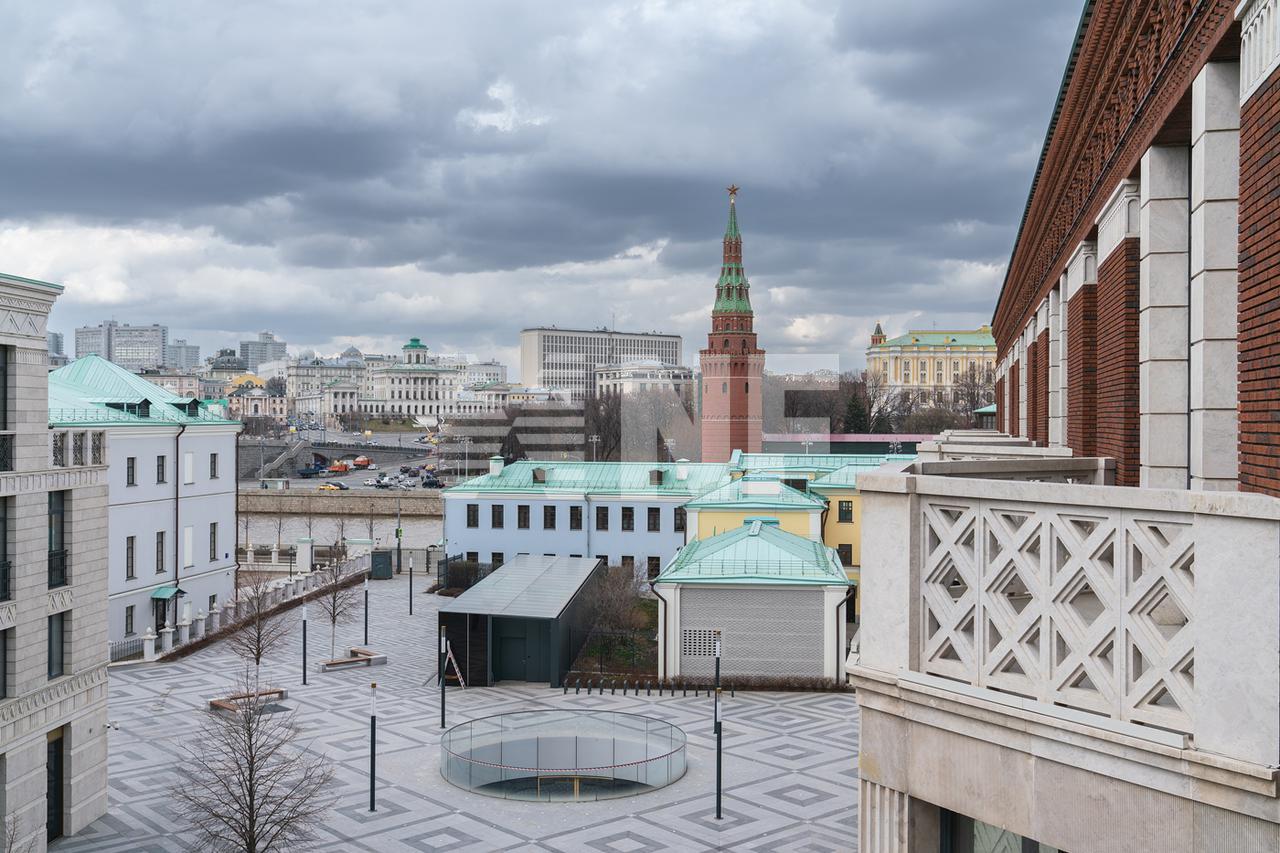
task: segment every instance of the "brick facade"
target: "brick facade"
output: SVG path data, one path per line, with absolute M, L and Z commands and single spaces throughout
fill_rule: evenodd
M 1067 304 L 1067 401 L 1068 405 L 1066 442 L 1076 456 L 1095 456 L 1097 451 L 1097 425 L 1096 418 L 1097 396 L 1097 295 L 1095 283 L 1084 284 Z
M 1240 490 L 1280 495 L 1280 375 L 1280 300 L 1276 299 L 1280 281 L 1280 135 L 1280 69 L 1247 100 L 1241 109 L 1240 154 L 1238 317 L 1239 479 Z
M 1098 455 L 1116 459 L 1116 484 L 1139 486 L 1140 464 L 1139 398 L 1139 239 L 1127 238 L 1099 264 L 1096 303 L 1097 316 L 1096 417 L 1096 447 Z
M 1020 436 L 1020 409 L 1019 390 L 1020 382 L 1019 377 L 1020 363 L 1016 361 L 1011 364 L 1008 374 L 1008 381 L 1010 390 L 1009 399 L 1008 425 L 1007 432 L 1013 436 Z
M 1036 359 L 1034 370 L 1030 375 L 1031 382 L 1028 395 L 1035 399 L 1034 421 L 1029 421 L 1029 429 L 1034 442 L 1040 446 L 1049 446 L 1048 427 L 1049 416 L 1048 407 L 1048 372 L 1049 352 L 1048 329 L 1040 333 L 1035 343 Z

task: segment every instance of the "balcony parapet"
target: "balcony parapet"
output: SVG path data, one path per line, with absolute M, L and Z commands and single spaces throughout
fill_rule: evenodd
M 983 696 L 1075 724 L 1096 719 L 1098 729 L 1115 729 L 1168 746 L 1182 738 L 1187 748 L 1265 766 L 1280 765 L 1280 571 L 1280 501 L 1265 496 L 1128 488 L 1027 479 L 1030 462 L 989 461 L 989 472 L 953 470 L 948 477 L 919 471 L 979 467 L 982 463 L 915 463 L 907 473 L 872 472 L 859 477 L 864 521 L 860 666 L 918 680 L 936 690 L 953 683 L 957 696 Z M 1064 460 L 1042 460 L 1046 472 Z M 1073 460 L 1100 469 L 1099 460 Z
M 1236 16 L 1241 28 L 1240 61 L 1240 99 L 1241 105 L 1268 79 L 1273 71 L 1280 66 L 1280 0 L 1243 0 L 1236 9 Z

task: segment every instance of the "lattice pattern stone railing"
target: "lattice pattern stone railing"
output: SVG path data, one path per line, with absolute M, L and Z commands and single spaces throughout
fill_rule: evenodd
M 1049 703 L 1185 733 L 1192 733 L 1194 658 L 1194 544 L 1189 514 L 1108 509 L 1092 506 L 1025 504 L 969 498 L 922 497 L 921 630 L 920 668 L 923 672 Z

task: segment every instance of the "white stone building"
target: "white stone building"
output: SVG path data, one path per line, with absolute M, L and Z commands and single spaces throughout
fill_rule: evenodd
M 584 399 L 594 388 L 596 367 L 640 359 L 654 359 L 664 364 L 677 365 L 681 363 L 682 343 L 680 336 L 654 332 L 632 333 L 606 329 L 588 330 L 560 329 L 552 327 L 525 328 L 521 333 L 521 380 L 524 385 L 568 392 L 573 400 Z
M 105 432 L 88 423 L 64 429 L 47 423 L 47 316 L 61 286 L 0 274 L 4 318 L 0 326 L 0 510 L 6 535 L 0 539 L 5 551 L 0 567 L 0 796 L 0 819 L 15 822 L 14 850 L 44 851 L 48 840 L 78 832 L 107 809 L 107 483 L 107 444 Z
M 232 596 L 235 588 L 236 438 L 241 424 L 208 413 L 194 398 L 177 396 L 94 355 L 49 373 L 49 420 L 55 427 L 89 423 L 109 436 L 109 483 L 108 638 L 114 643 L 141 636 L 149 627 L 158 634 L 166 625 L 173 629 L 200 613 L 208 613 Z
M 595 369 L 595 393 L 631 394 L 655 391 L 674 393 L 687 402 L 691 400 L 696 385 L 692 369 L 684 366 L 666 364 L 656 359 L 639 359 L 622 363 L 602 365 Z

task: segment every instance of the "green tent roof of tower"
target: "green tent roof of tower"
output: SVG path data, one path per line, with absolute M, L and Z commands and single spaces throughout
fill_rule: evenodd
M 715 303 L 713 307 L 713 313 L 752 313 L 749 297 L 749 282 L 740 258 L 740 248 L 741 236 L 736 215 L 735 188 L 731 189 L 729 216 L 724 239 L 726 245 L 721 274 L 717 282 Z M 739 248 L 739 259 L 730 260 L 728 246 L 730 241 L 737 241 Z

